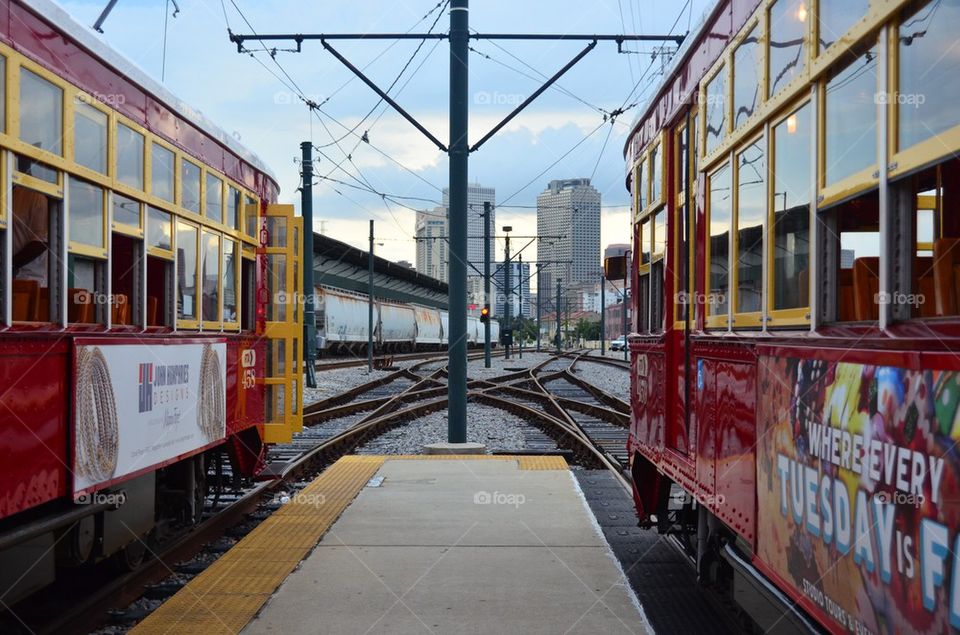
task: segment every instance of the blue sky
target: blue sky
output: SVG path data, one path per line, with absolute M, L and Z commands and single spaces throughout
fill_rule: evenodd
M 267 54 L 241 55 L 227 37 L 227 22 L 235 33 L 251 33 L 238 8 L 257 32 L 424 32 L 436 17 L 435 0 L 301 2 L 293 0 L 179 0 L 180 14 L 167 23 L 165 71 L 164 67 L 164 0 L 120 0 L 104 26 L 104 39 L 169 88 L 257 153 L 279 177 L 282 202 L 297 202 L 299 142 L 309 140 L 323 149 L 317 172 L 355 185 L 360 178 L 380 192 L 439 201 L 447 179 L 447 157 L 397 114 L 381 105 L 355 132 L 367 131 L 371 143 L 405 167 L 397 165 L 347 131 L 377 104 L 378 97 L 316 42 L 305 42 L 302 54 L 277 51 L 275 64 Z M 639 108 L 629 111 L 611 128 L 594 107 L 609 111 L 622 106 L 639 79 L 639 87 L 627 103 L 645 98 L 658 83 L 661 59 L 651 60 L 654 43 L 630 45 L 637 54 L 617 54 L 616 43 L 601 43 L 560 81 L 560 85 L 588 104 L 551 89 L 471 157 L 470 179 L 496 188 L 499 203 L 535 207 L 536 197 L 550 179 L 591 176 L 603 198 L 602 245 L 627 240 L 629 230 L 622 150 L 629 125 Z M 708 0 L 675 1 L 651 0 L 536 1 L 474 0 L 470 13 L 471 27 L 481 32 L 666 33 L 677 20 L 676 33 L 685 33 L 713 3 Z M 480 41 L 470 55 L 470 140 L 475 141 L 541 83 L 516 72 L 553 74 L 585 45 L 577 42 L 498 42 Z M 414 213 L 370 193 L 324 181 L 315 188 L 315 230 L 365 248 L 368 219 L 376 219 L 378 252 L 387 258 L 414 260 Z M 446 42 L 427 41 L 391 94 L 443 141 L 447 141 L 448 67 L 449 50 Z M 383 87 L 390 84 L 413 53 L 416 41 L 337 42 L 337 48 Z M 535 210 L 502 206 L 497 210 L 497 225 L 512 224 L 516 233 L 536 233 Z M 91 25 L 107 0 L 61 0 L 61 4 L 83 24 Z M 302 94 L 323 104 L 325 115 L 311 116 L 282 72 L 288 73 Z M 534 178 L 581 141 L 579 147 L 538 178 Z M 445 11 L 435 29 L 446 32 L 450 19 Z M 432 208 L 432 203 L 409 200 L 410 206 Z

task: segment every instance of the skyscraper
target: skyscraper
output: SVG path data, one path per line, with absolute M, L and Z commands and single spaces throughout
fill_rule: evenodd
M 442 281 L 447 282 L 448 278 L 448 256 L 446 208 L 438 207 L 433 212 L 425 211 L 418 211 L 416 215 L 416 271 Z
M 485 187 L 478 183 L 468 184 L 467 231 L 468 238 L 467 247 L 467 288 L 468 304 L 479 306 L 484 305 L 483 292 L 484 248 L 483 242 L 484 228 L 484 202 L 489 202 L 491 206 L 491 218 L 490 222 L 491 236 L 496 236 L 497 228 L 495 220 L 496 216 L 493 208 L 496 199 L 495 188 Z M 449 210 L 449 188 L 444 188 L 442 193 L 443 211 Z M 490 244 L 491 259 L 495 259 L 495 240 L 491 237 Z M 444 267 L 446 267 L 446 258 L 444 258 Z M 444 273 L 443 281 L 447 279 Z
M 600 217 L 601 195 L 590 183 L 588 178 L 552 180 L 537 199 L 537 229 L 539 237 L 537 255 L 538 264 L 543 262 L 537 290 L 551 295 L 558 279 L 562 279 L 563 287 L 582 287 L 596 283 L 600 270 Z
M 525 262 L 521 264 L 518 260 L 511 259 L 510 265 L 511 307 L 511 316 L 515 318 L 520 314 L 522 301 L 522 316 L 529 318 L 531 314 L 531 306 L 535 306 L 535 297 L 531 305 L 530 278 L 530 263 Z M 492 289 L 495 294 L 495 302 L 491 303 L 494 316 L 500 318 L 505 316 L 505 310 L 506 298 L 508 294 L 505 288 L 505 277 L 506 269 L 505 262 L 500 261 L 491 264 Z

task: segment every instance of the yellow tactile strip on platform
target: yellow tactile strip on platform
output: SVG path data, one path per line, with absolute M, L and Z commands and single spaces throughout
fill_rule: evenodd
M 563 457 L 556 455 L 491 455 L 487 454 L 479 455 L 451 455 L 437 454 L 435 455 L 395 455 L 382 457 L 386 460 L 504 460 L 517 461 L 520 470 L 567 470 L 569 466 Z
M 559 456 L 487 455 L 415 455 L 363 456 L 351 455 L 342 457 L 235 545 L 133 629 L 137 635 L 157 633 L 201 632 L 205 635 L 240 632 L 257 613 L 286 578 L 298 565 L 386 460 L 515 460 L 521 470 L 567 470 L 569 465 Z
M 238 633 L 252 619 L 275 590 L 308 553 L 383 463 L 383 457 L 347 456 L 337 461 L 287 503 L 271 515 L 221 557 L 133 629 L 137 633 L 173 633 L 198 631 L 208 635 L 219 633 Z

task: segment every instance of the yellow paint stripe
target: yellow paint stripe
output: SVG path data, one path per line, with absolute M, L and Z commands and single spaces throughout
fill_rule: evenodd
M 349 456 L 340 459 L 290 501 L 265 520 L 220 558 L 133 629 L 136 634 L 171 633 L 199 631 L 207 635 L 226 633 L 239 633 L 256 614 L 272 594 L 313 547 L 383 463 L 383 457 Z
M 377 472 L 386 460 L 501 460 L 516 461 L 520 470 L 567 470 L 568 465 L 562 456 L 482 455 L 414 455 L 360 456 L 352 455 L 341 458 L 263 522 L 133 629 L 136 635 L 165 634 L 196 630 L 206 635 L 239 633 L 269 599 L 286 578 L 313 548 L 364 486 Z

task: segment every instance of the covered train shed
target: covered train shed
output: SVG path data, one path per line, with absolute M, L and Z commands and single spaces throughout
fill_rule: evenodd
M 389 260 L 374 256 L 374 296 L 378 299 L 442 309 L 448 309 L 448 287 L 446 283 Z M 318 286 L 330 287 L 363 294 L 368 293 L 368 251 L 362 250 L 325 235 L 314 233 L 314 283 Z

